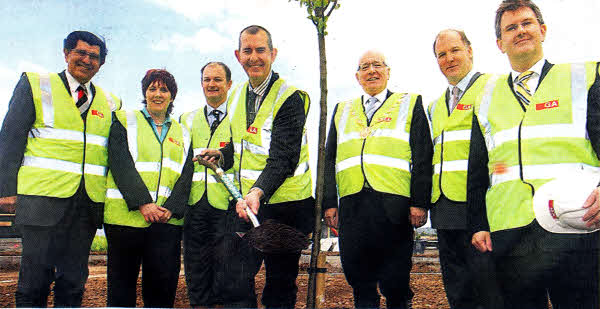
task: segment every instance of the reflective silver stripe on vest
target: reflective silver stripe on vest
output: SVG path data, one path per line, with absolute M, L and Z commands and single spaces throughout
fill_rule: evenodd
M 50 170 L 54 170 L 73 173 L 78 174 L 82 174 L 82 165 L 78 163 L 48 158 L 25 156 L 23 160 L 22 166 L 27 166 Z M 107 168 L 103 166 L 96 165 L 84 163 L 85 174 L 101 176 L 105 176 Z
M 580 127 L 586 132 L 585 124 L 587 123 L 587 109 L 588 91 L 586 85 L 586 71 L 584 63 L 571 64 L 571 94 L 572 104 L 573 124 Z M 580 135 L 580 137 L 584 137 L 586 135 Z
M 491 135 L 491 126 L 488 119 L 488 115 L 495 86 L 497 81 L 500 76 L 494 74 L 487 82 L 481 95 L 481 102 L 478 115 L 477 113 L 478 120 L 485 131 L 481 133 L 484 137 L 488 151 L 490 151 L 495 148 L 494 142 Z
M 117 110 L 117 106 L 112 97 L 109 93 L 105 92 L 104 93 L 106 100 L 111 111 L 115 111 Z
M 218 182 L 214 175 L 210 175 L 209 173 L 208 177 L 206 177 L 206 173 L 202 172 L 194 172 L 192 181 L 194 182 L 205 181 L 205 177 L 207 183 L 216 183 Z
M 169 197 L 171 194 L 171 189 L 165 186 L 160 186 L 158 192 L 158 196 L 164 197 L 165 199 Z M 156 202 L 157 199 L 156 193 L 157 192 L 153 191 L 149 193 L 151 194 L 151 195 Z
M 50 139 L 64 140 L 75 141 L 83 143 L 84 141 L 83 134 L 82 132 L 64 129 L 60 129 L 45 127 L 47 128 L 32 128 L 29 133 L 29 137 L 37 138 Z M 85 142 L 88 144 L 92 144 L 103 147 L 107 147 L 108 139 L 102 136 L 86 133 L 86 138 Z
M 64 140 L 75 141 L 83 143 L 84 141 L 83 132 L 64 129 L 58 129 L 47 127 L 44 128 L 32 128 L 30 132 L 30 137 L 47 139 L 53 139 Z
M 162 164 L 163 168 L 167 168 L 178 174 L 181 174 L 183 166 L 183 164 L 178 163 L 174 161 L 169 158 L 163 158 L 162 160 Z
M 181 164 L 177 163 L 179 167 L 177 171 L 178 174 L 181 174 L 189 152 L 190 148 L 194 146 L 191 145 L 191 132 L 187 130 L 186 126 L 180 125 L 182 131 L 182 135 L 184 146 L 183 144 L 184 151 Z
M 563 175 L 583 170 L 598 173 L 600 173 L 600 167 L 596 167 L 580 163 L 559 163 L 555 164 L 551 164 L 529 165 L 523 166 L 523 173 L 528 175 L 526 179 L 552 179 L 559 175 Z M 501 174 L 494 174 L 491 181 L 492 186 L 500 184 L 509 181 L 520 180 L 520 174 L 519 165 L 508 167 L 506 172 Z
M 336 111 L 342 113 L 340 119 L 338 128 L 336 128 L 338 133 L 337 140 L 337 145 L 339 145 L 350 140 L 361 138 L 359 132 L 353 132 L 346 134 L 344 133 L 350 115 L 350 111 L 353 101 L 349 101 L 344 104 L 344 109 L 341 111 Z
M 108 198 L 115 199 L 124 199 L 122 194 L 119 189 L 109 188 L 106 193 L 106 197 Z M 164 197 L 167 198 L 171 195 L 171 191 L 168 187 L 164 186 L 160 186 L 158 196 Z M 153 201 L 157 201 L 157 192 L 155 191 L 148 191 L 151 196 Z
M 242 143 L 235 143 L 233 144 L 235 153 L 236 153 L 240 154 L 242 149 L 241 144 Z
M 227 117 L 229 117 L 230 122 L 233 123 L 232 117 L 233 118 L 236 112 L 236 111 L 242 91 L 246 89 L 247 82 L 243 84 L 237 86 L 233 93 L 234 95 L 231 103 L 232 103 L 230 108 L 231 112 L 231 113 L 227 112 Z
M 253 144 L 245 140 L 242 140 L 242 144 L 244 145 L 244 149 L 246 149 L 250 151 L 251 153 L 256 154 L 267 156 L 269 155 L 269 149 L 268 147 L 264 147 Z
M 240 172 L 240 174 L 241 178 L 246 179 L 257 180 L 260 175 L 262 172 L 263 171 L 258 171 L 246 169 L 242 169 Z
M 471 136 L 471 130 L 457 130 L 455 131 L 443 131 L 444 141 L 444 143 L 452 142 L 457 141 L 469 141 Z M 441 135 L 434 139 L 434 145 L 440 144 L 441 140 Z
M 309 170 L 309 166 L 308 162 L 304 162 L 299 164 L 294 172 L 294 176 L 298 176 L 303 174 L 307 172 Z
M 365 164 L 379 165 L 382 166 L 399 169 L 407 171 L 410 171 L 410 165 L 408 161 L 402 159 L 379 155 L 368 154 L 363 155 L 363 160 Z
M 430 123 L 434 122 L 433 121 L 433 116 L 435 112 L 435 109 L 439 100 L 440 99 L 436 100 L 435 100 L 431 103 L 430 104 L 431 107 L 427 110 L 427 115 Z
M 337 163 L 335 167 L 336 169 L 336 174 L 342 171 L 355 166 L 360 166 L 361 164 L 361 157 L 359 156 L 354 156 L 356 157 L 351 157 L 343 160 Z
M 466 172 L 468 168 L 468 160 L 454 160 L 452 161 L 443 161 L 444 171 L 447 172 L 460 171 L 464 171 Z M 441 163 L 440 165 L 439 163 L 434 165 L 434 173 L 436 174 L 440 174 L 441 172 Z
M 160 162 L 135 162 L 135 166 L 137 171 L 140 172 L 156 172 L 156 173 L 160 172 Z
M 127 131 L 127 135 L 129 151 L 131 155 L 134 162 L 138 160 L 137 129 L 137 118 L 135 112 L 131 111 L 127 111 L 126 113 Z
M 47 127 L 54 127 L 54 112 L 52 96 L 52 92 L 50 78 L 50 74 L 40 74 L 41 102 L 42 111 L 44 124 Z

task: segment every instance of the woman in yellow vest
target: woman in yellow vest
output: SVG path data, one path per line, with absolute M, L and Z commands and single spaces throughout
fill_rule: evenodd
M 142 268 L 142 295 L 145 307 L 173 307 L 180 269 L 181 242 L 183 217 L 188 198 L 193 169 L 189 150 L 190 139 L 186 129 L 177 122 L 169 117 L 178 88 L 174 78 L 167 70 L 149 70 L 141 81 L 145 108 L 139 111 L 118 111 L 109 136 L 109 168 L 104 219 L 104 226 L 108 242 L 107 285 L 107 307 L 135 307 L 137 280 L 141 264 Z

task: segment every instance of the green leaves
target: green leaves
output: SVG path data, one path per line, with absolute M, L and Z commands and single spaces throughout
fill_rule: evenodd
M 327 35 L 326 28 L 328 19 L 331 14 L 333 10 L 340 8 L 339 0 L 289 0 L 289 2 L 293 1 L 297 1 L 299 3 L 300 7 L 304 6 L 306 7 L 308 16 L 306 17 L 316 26 L 318 34 Z

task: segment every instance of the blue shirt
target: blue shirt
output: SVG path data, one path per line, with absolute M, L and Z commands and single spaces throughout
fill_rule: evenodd
M 161 145 L 169 130 L 171 124 L 171 120 L 169 115 L 167 114 L 164 122 L 162 128 L 163 128 L 160 134 L 160 136 L 158 132 L 157 127 L 154 121 L 147 110 L 145 106 L 141 111 L 144 115 L 152 127 L 155 134 Z

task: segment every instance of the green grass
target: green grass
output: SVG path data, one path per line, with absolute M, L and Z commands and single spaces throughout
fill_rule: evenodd
M 107 241 L 105 236 L 102 236 L 96 235 L 93 240 L 93 242 L 91 246 L 91 251 L 97 253 L 106 253 L 107 249 Z

